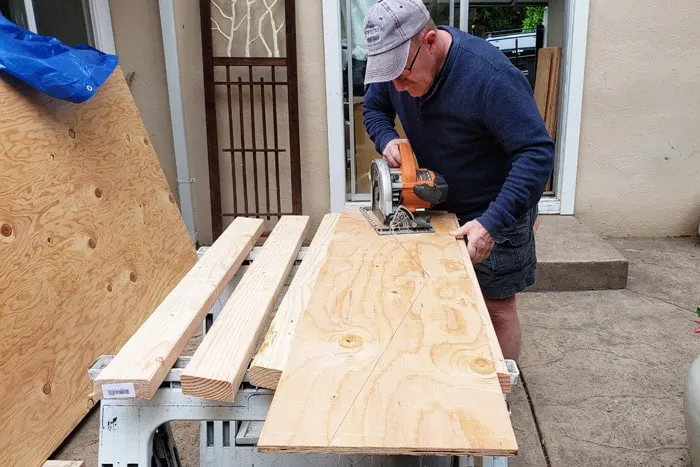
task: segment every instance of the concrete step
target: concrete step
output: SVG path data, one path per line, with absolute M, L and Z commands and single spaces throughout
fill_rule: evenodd
M 527 291 L 564 291 L 622 289 L 626 287 L 628 274 L 628 262 L 619 251 L 573 216 L 540 215 L 536 239 L 538 261 L 537 282 Z

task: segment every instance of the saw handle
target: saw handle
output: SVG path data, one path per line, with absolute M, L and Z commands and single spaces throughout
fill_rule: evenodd
M 400 143 L 399 148 L 401 159 L 401 171 L 403 204 L 409 211 L 413 212 L 417 209 L 423 208 L 427 209 L 431 207 L 430 203 L 418 197 L 414 191 L 414 187 L 417 183 L 417 169 L 415 157 L 408 143 Z M 420 183 L 434 186 L 433 180 L 426 182 Z

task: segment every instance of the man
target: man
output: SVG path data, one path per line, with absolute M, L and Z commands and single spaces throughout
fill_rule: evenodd
M 532 90 L 523 74 L 495 47 L 482 39 L 453 28 L 435 26 L 421 0 L 379 0 L 368 12 L 364 26 L 368 52 L 365 84 L 369 84 L 365 97 L 363 112 L 365 127 L 376 148 L 393 168 L 400 163 L 394 119 L 398 115 L 420 166 L 442 174 L 448 183 L 448 199 L 440 208 L 457 214 L 461 227 L 450 234 L 464 237 L 505 358 L 517 360 L 520 352 L 520 329 L 516 312 L 515 295 L 535 282 L 536 256 L 533 228 L 537 215 L 537 205 L 552 170 L 554 146 L 535 103 Z

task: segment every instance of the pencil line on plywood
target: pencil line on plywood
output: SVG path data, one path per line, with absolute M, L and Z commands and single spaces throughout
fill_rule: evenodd
M 407 254 L 411 260 L 417 264 L 420 268 L 423 273 L 426 277 L 426 282 L 432 278 L 427 270 L 423 266 L 419 260 L 413 256 L 404 243 L 399 240 L 399 234 L 392 234 L 397 241 L 401 247 Z
M 407 308 L 407 311 L 402 318 L 393 332 L 390 338 L 381 352 L 377 357 L 373 366 L 367 374 L 367 378 L 359 388 L 352 402 L 348 405 L 348 409 L 346 413 L 342 418 L 332 436 L 328 442 L 328 446 L 331 446 L 334 440 L 345 420 L 352 410 L 357 400 L 362 393 L 367 383 L 371 378 L 373 374 L 396 335 L 402 326 L 406 318 L 411 312 L 416 302 L 421 295 L 427 284 L 430 279 L 424 281 L 420 289 L 413 300 Z

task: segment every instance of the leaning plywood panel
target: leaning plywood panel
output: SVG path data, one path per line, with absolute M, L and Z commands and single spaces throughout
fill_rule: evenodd
M 467 275 L 457 241 L 447 233 L 377 236 L 361 214 L 344 212 L 339 220 L 307 307 L 298 323 L 290 354 L 268 414 L 258 445 L 260 451 L 280 451 L 389 454 L 512 455 L 517 453 L 517 445 L 482 319 L 475 303 L 473 286 Z
M 41 465 L 90 409 L 92 388 L 86 370 L 98 355 L 116 353 L 196 261 L 196 254 L 120 68 L 116 70 L 91 101 L 78 105 L 52 99 L 4 75 L 0 79 L 0 283 L 0 428 L 0 465 Z

